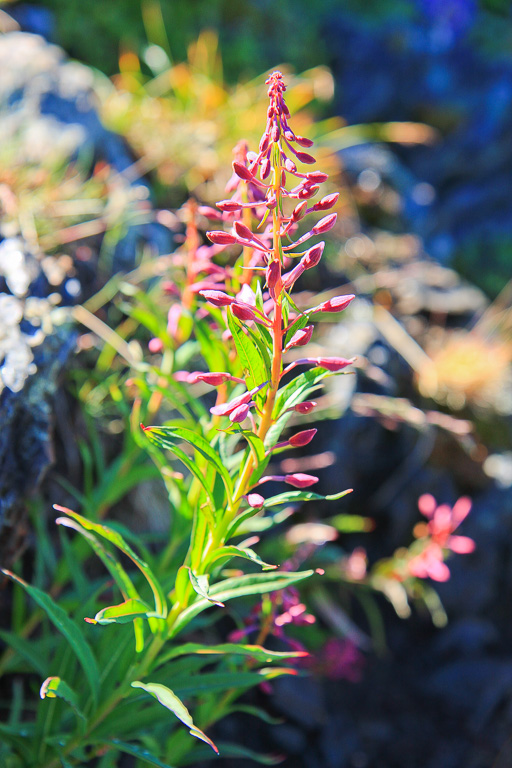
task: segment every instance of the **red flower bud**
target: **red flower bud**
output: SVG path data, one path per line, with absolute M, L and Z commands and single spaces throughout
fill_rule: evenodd
M 259 144 L 259 148 L 260 152 L 264 152 L 267 148 L 269 144 L 269 140 L 270 138 L 269 136 L 266 132 L 262 137 Z
M 346 367 L 350 365 L 354 362 L 354 359 L 349 359 L 334 357 L 320 357 L 316 359 L 317 365 L 331 371 L 335 372 L 341 370 Z
M 294 406 L 293 409 L 299 413 L 306 414 L 312 411 L 318 404 L 314 401 L 305 401 Z
M 335 297 L 329 300 L 322 303 L 312 310 L 312 312 L 339 312 L 345 309 L 352 301 L 355 297 L 355 295 L 350 294 Z
M 231 212 L 240 210 L 242 208 L 241 204 L 231 200 L 224 200 L 217 203 L 216 204 L 218 208 L 222 211 L 227 212 Z
M 226 245 L 235 243 L 237 240 L 235 236 L 227 232 L 221 231 L 210 231 L 205 234 L 211 242 L 220 245 Z
M 301 260 L 301 262 L 306 269 L 310 269 L 314 267 L 318 264 L 321 258 L 325 245 L 326 244 L 322 241 L 311 248 L 307 251 Z
M 268 176 L 270 172 L 271 168 L 270 160 L 268 158 L 264 158 L 261 164 L 261 169 L 260 173 L 261 179 L 266 179 Z
M 306 200 L 314 196 L 319 190 L 319 186 L 315 185 L 316 186 L 306 186 L 299 189 L 298 194 L 298 198 L 302 200 Z
M 239 304 L 233 303 L 231 307 L 233 313 L 239 320 L 244 321 L 250 321 L 256 319 L 254 312 L 249 308 Z
M 292 213 L 291 217 L 293 222 L 299 221 L 305 214 L 307 206 L 307 202 L 304 200 L 296 206 Z
M 251 240 L 255 238 L 251 230 L 246 225 L 239 221 L 235 221 L 234 226 L 235 230 L 238 236 L 246 240 Z
M 241 404 L 232 410 L 229 416 L 230 421 L 236 423 L 241 423 L 246 419 L 250 409 L 250 404 Z
M 204 298 L 215 306 L 221 307 L 228 306 L 234 303 L 235 299 L 227 294 L 221 291 L 213 290 L 203 290 L 198 293 L 204 297 Z
M 296 156 L 299 161 L 305 164 L 312 164 L 316 163 L 316 159 L 311 155 L 307 153 L 301 152 L 295 152 Z
M 291 446 L 296 447 L 301 447 L 306 445 L 312 441 L 317 432 L 317 428 L 311 428 L 313 429 L 304 430 L 292 436 L 288 441 Z
M 318 482 L 318 478 L 314 476 L 303 473 L 297 473 L 293 474 L 284 476 L 284 481 L 289 484 L 299 489 L 306 488 Z
M 295 332 L 290 341 L 287 345 L 287 349 L 298 346 L 305 346 L 311 339 L 314 328 L 314 325 L 306 326 L 306 327 Z
M 227 381 L 232 381 L 243 382 L 243 380 L 233 376 L 227 373 L 221 372 L 216 372 L 212 373 L 197 373 L 195 377 L 195 381 L 201 381 L 212 386 L 219 386 Z
M 248 181 L 252 181 L 254 177 L 247 167 L 238 161 L 234 161 L 232 165 L 234 171 L 237 176 L 243 180 Z
M 300 136 L 296 135 L 295 137 L 295 141 L 301 146 L 307 148 L 313 146 L 313 141 L 307 138 Z
M 339 198 L 339 193 L 333 193 L 321 199 L 321 200 L 314 204 L 313 209 L 314 211 L 327 210 L 335 205 Z
M 281 264 L 277 261 L 272 261 L 268 266 L 266 272 L 266 277 L 270 295 L 275 302 L 277 298 L 281 293 L 283 286 L 281 275 Z
M 328 175 L 326 173 L 319 171 L 314 171 L 306 173 L 306 177 L 310 182 L 319 183 L 325 182 L 328 178 Z
M 321 219 L 316 225 L 312 227 L 312 232 L 315 234 L 322 234 L 328 231 L 334 227 L 337 218 L 337 214 L 333 213 L 326 216 Z

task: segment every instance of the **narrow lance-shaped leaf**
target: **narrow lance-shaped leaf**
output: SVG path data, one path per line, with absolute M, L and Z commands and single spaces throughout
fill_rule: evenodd
M 165 596 L 161 586 L 149 567 L 134 551 L 126 542 L 118 532 L 107 526 L 91 522 L 86 518 L 79 514 L 65 507 L 58 505 L 54 505 L 54 509 L 63 512 L 79 522 L 85 529 L 93 532 L 109 541 L 130 558 L 144 575 L 153 593 L 155 601 L 155 614 L 160 617 L 164 618 L 167 614 L 167 606 Z
M 269 564 L 263 561 L 256 552 L 249 548 L 244 548 L 233 545 L 227 545 L 214 550 L 207 560 L 205 564 L 206 567 L 212 564 L 219 559 L 229 559 L 233 557 L 241 557 L 257 564 L 261 566 L 263 570 L 268 570 L 277 569 L 276 565 Z
M 121 565 L 94 535 L 86 530 L 76 521 L 68 517 L 64 518 L 56 518 L 56 524 L 71 528 L 87 539 L 96 554 L 101 560 L 114 579 L 122 594 L 125 599 L 131 598 L 135 599 L 139 599 L 139 595 L 129 576 Z M 134 619 L 135 647 L 137 653 L 143 652 L 144 644 L 144 636 L 142 620 Z
M 155 613 L 148 605 L 140 600 L 131 598 L 120 604 L 106 607 L 98 612 L 93 619 L 88 618 L 84 619 L 89 623 L 96 623 L 103 625 L 114 623 L 120 624 L 129 623 L 137 618 L 155 618 Z
M 260 350 L 253 339 L 248 337 L 243 330 L 240 322 L 233 317 L 232 313 L 228 310 L 228 326 L 233 336 L 236 348 L 244 369 L 247 373 L 247 385 L 248 389 L 252 389 L 260 385 L 269 378 Z
M 263 663 L 269 663 L 276 660 L 281 661 L 288 659 L 304 657 L 310 655 L 305 651 L 277 651 L 269 650 L 259 645 L 249 644 L 227 643 L 211 646 L 207 646 L 196 643 L 186 643 L 172 649 L 169 653 L 165 654 L 165 662 L 180 656 L 191 654 L 204 655 L 239 655 L 249 657 Z M 159 660 L 159 664 L 164 662 Z
M 66 701 L 72 708 L 77 716 L 78 717 L 85 721 L 85 717 L 79 706 L 77 695 L 66 682 L 57 676 L 53 676 L 47 678 L 43 683 L 40 689 L 40 699 L 59 697 Z
M 202 435 L 190 429 L 181 427 L 173 426 L 154 427 L 145 427 L 145 432 L 151 441 L 156 444 L 171 451 L 176 453 L 176 442 L 181 441 L 186 442 L 192 446 L 194 450 L 201 454 L 206 460 L 220 475 L 225 485 L 229 500 L 231 501 L 233 491 L 232 482 L 228 472 L 222 463 L 217 453 L 205 439 Z
M 46 613 L 48 617 L 54 625 L 64 636 L 80 662 L 90 686 L 94 701 L 97 702 L 99 687 L 99 673 L 95 658 L 89 645 L 76 624 L 70 619 L 62 608 L 54 602 L 50 596 L 41 590 L 32 586 L 8 570 L 1 569 L 3 574 L 22 586 L 34 600 Z
M 191 735 L 209 744 L 214 751 L 218 754 L 218 750 L 212 740 L 201 730 L 194 724 L 192 717 L 183 703 L 172 690 L 162 684 L 152 683 L 143 683 L 139 681 L 135 681 L 131 683 L 133 688 L 139 688 L 147 692 L 159 701 L 159 703 L 174 713 L 177 718 L 188 727 Z
M 239 577 L 226 579 L 210 587 L 209 595 L 222 602 L 239 597 L 260 594 L 282 589 L 311 576 L 314 572 L 310 570 L 299 572 L 279 572 L 273 571 L 268 573 L 248 574 Z M 206 599 L 200 599 L 183 611 L 176 619 L 171 629 L 171 636 L 178 634 L 193 618 L 211 605 Z
M 224 607 L 224 604 L 209 595 L 209 578 L 207 574 L 198 575 L 190 568 L 188 568 L 189 578 L 194 590 L 199 596 L 220 607 Z

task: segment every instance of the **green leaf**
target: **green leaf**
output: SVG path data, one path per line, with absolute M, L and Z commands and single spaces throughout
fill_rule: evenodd
M 50 596 L 41 590 L 32 586 L 8 570 L 0 569 L 3 574 L 22 586 L 34 600 L 46 613 L 51 622 L 64 636 L 80 662 L 90 686 L 95 703 L 97 702 L 99 687 L 98 679 L 99 675 L 97 664 L 91 649 L 76 624 L 70 619 L 62 608 L 54 602 Z
M 85 717 L 80 708 L 78 703 L 78 699 L 77 695 L 66 682 L 57 676 L 47 677 L 40 689 L 40 695 L 41 699 L 48 698 L 54 698 L 59 697 L 66 701 L 72 708 L 77 716 L 78 717 L 85 721 Z
M 301 373 L 278 391 L 274 408 L 274 418 L 278 417 L 285 409 L 292 407 L 306 399 L 306 396 L 318 388 L 319 383 L 325 378 L 333 375 L 333 373 L 321 368 L 316 367 Z
M 164 763 L 144 748 L 136 745 L 132 745 L 114 738 L 111 742 L 106 742 L 102 741 L 101 744 L 109 744 L 115 747 L 120 751 L 133 756 L 152 766 L 156 766 L 156 768 L 174 768 L 167 763 Z
M 253 389 L 269 379 L 269 375 L 263 358 L 260 349 L 253 338 L 246 335 L 240 322 L 233 315 L 229 308 L 227 313 L 228 321 L 228 326 L 233 336 L 234 342 L 244 370 L 247 376 L 247 385 L 248 389 Z
M 175 453 L 176 445 L 176 441 L 184 441 L 191 445 L 195 451 L 202 455 L 206 460 L 221 476 L 225 486 L 229 499 L 231 499 L 233 494 L 233 488 L 231 479 L 228 472 L 222 463 L 217 453 L 205 439 L 201 434 L 190 429 L 176 426 L 162 427 L 145 427 L 145 434 L 156 444 L 169 450 Z
M 337 500 L 352 492 L 352 489 L 348 489 L 338 493 L 324 496 L 313 492 L 305 491 L 294 491 L 284 492 L 278 495 L 266 499 L 264 503 L 264 507 L 270 507 L 302 501 L 321 500 L 326 500 L 330 501 Z
M 206 559 L 205 568 L 217 560 L 226 558 L 227 559 L 234 557 L 241 557 L 249 560 L 261 566 L 265 570 L 270 570 L 278 567 L 275 565 L 269 564 L 263 561 L 256 552 L 249 548 L 244 548 L 233 545 L 227 545 L 219 548 L 213 551 L 211 555 Z
M 129 576 L 121 565 L 94 535 L 84 529 L 76 520 L 67 517 L 65 518 L 57 518 L 55 523 L 74 529 L 87 540 L 97 555 L 111 574 L 125 599 L 131 598 L 135 599 L 139 599 L 139 595 Z M 144 644 L 144 636 L 142 620 L 134 620 L 135 648 L 137 653 L 143 652 Z
M 275 660 L 283 661 L 287 659 L 303 657 L 309 655 L 307 652 L 297 651 L 281 652 L 268 650 L 259 645 L 231 643 L 226 643 L 213 646 L 206 646 L 201 644 L 189 642 L 174 648 L 164 657 L 166 662 L 174 658 L 190 654 L 205 655 L 238 655 L 250 657 L 261 663 L 269 663 Z
M 183 696 L 196 695 L 205 693 L 220 692 L 232 689 L 247 689 L 259 685 L 265 680 L 270 680 L 285 675 L 298 675 L 297 670 L 286 667 L 271 667 L 247 672 L 242 671 L 230 672 L 203 672 L 194 678 L 189 675 L 182 677 L 173 677 L 173 688 Z
M 97 623 L 101 625 L 105 625 L 113 623 L 123 624 L 132 622 L 135 618 L 158 618 L 148 605 L 139 599 L 130 598 L 122 603 L 117 605 L 105 607 L 98 612 L 93 619 L 85 619 L 90 623 Z
M 190 581 L 195 592 L 202 597 L 212 603 L 220 607 L 224 607 L 224 604 L 210 597 L 209 592 L 209 578 L 208 574 L 197 575 L 190 567 L 188 570 Z
M 309 316 L 305 315 L 299 315 L 292 324 L 286 334 L 284 345 L 285 347 L 296 332 L 302 329 L 307 325 L 309 320 Z
M 139 569 L 144 575 L 153 593 L 155 601 L 155 615 L 165 618 L 167 614 L 167 606 L 165 596 L 161 586 L 147 564 L 139 557 L 118 532 L 104 525 L 91 522 L 86 518 L 79 514 L 65 507 L 58 505 L 54 505 L 54 509 L 62 512 L 79 522 L 82 527 L 95 533 L 113 544 L 132 560 Z
M 0 638 L 18 654 L 22 658 L 36 670 L 40 675 L 44 675 L 47 671 L 48 655 L 45 648 L 43 653 L 41 638 L 38 642 L 30 641 L 14 633 L 0 630 Z
M 256 466 L 259 466 L 263 462 L 267 460 L 266 451 L 263 441 L 253 432 L 249 430 L 245 430 L 241 429 L 239 432 L 247 441 L 253 450 L 253 454 L 256 460 Z
M 210 745 L 213 750 L 218 754 L 218 749 L 208 736 L 195 725 L 189 712 L 183 703 L 172 690 L 161 684 L 155 683 L 143 683 L 139 681 L 135 681 L 130 684 L 134 688 L 140 688 L 148 693 L 158 700 L 158 702 L 175 714 L 178 719 L 188 727 L 191 735 L 201 740 Z
M 284 719 L 271 716 L 264 710 L 259 707 L 247 704 L 236 704 L 229 709 L 226 715 L 233 713 L 239 713 L 237 712 L 248 714 L 257 718 L 270 725 L 279 725 L 285 723 Z
M 209 595 L 223 602 L 234 598 L 265 593 L 281 589 L 311 576 L 314 572 L 310 570 L 299 572 L 279 572 L 273 571 L 269 573 L 249 574 L 238 577 L 229 578 L 210 587 Z M 212 605 L 206 599 L 200 599 L 183 611 L 176 619 L 171 629 L 171 637 L 177 634 L 196 616 Z

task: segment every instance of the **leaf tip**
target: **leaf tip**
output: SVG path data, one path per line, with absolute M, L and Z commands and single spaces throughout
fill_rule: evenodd
M 144 432 L 148 432 L 152 430 L 152 427 L 150 426 L 146 426 L 141 422 L 139 426 Z
M 96 619 L 85 617 L 84 616 L 84 621 L 90 624 L 95 624 L 99 623 L 96 621 Z

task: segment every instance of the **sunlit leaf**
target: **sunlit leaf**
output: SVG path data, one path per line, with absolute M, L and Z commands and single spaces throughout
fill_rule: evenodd
M 248 574 L 238 577 L 229 578 L 210 587 L 209 596 L 223 602 L 239 597 L 266 593 L 284 588 L 311 576 L 314 572 L 310 570 L 299 572 L 279 572 L 273 571 L 268 573 Z M 178 634 L 192 619 L 212 604 L 204 599 L 199 599 L 180 614 L 176 619 L 171 629 L 171 636 Z
M 77 716 L 85 721 L 85 717 L 79 706 L 77 695 L 66 682 L 57 676 L 47 677 L 41 686 L 40 691 L 40 695 L 41 699 L 48 698 L 54 698 L 59 697 L 66 701 L 72 708 Z
M 165 596 L 161 586 L 149 567 L 134 551 L 126 542 L 123 538 L 120 533 L 107 526 L 89 521 L 88 519 L 77 513 L 65 507 L 58 505 L 54 505 L 54 509 L 62 512 L 79 522 L 82 527 L 95 533 L 113 544 L 131 559 L 144 575 L 150 586 L 154 596 L 155 602 L 155 611 L 156 615 L 164 617 L 167 615 L 167 606 Z
M 218 749 L 208 736 L 195 725 L 189 712 L 183 703 L 173 691 L 162 684 L 154 683 L 143 683 L 139 681 L 135 681 L 130 684 L 134 688 L 139 688 L 147 692 L 159 701 L 159 703 L 174 713 L 177 718 L 188 727 L 191 735 L 209 744 L 214 751 L 218 754 Z

